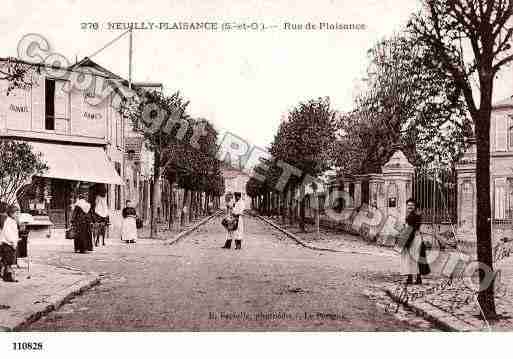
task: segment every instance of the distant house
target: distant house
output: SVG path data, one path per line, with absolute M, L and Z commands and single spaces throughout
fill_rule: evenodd
M 222 170 L 225 186 L 225 194 L 229 192 L 233 194 L 235 192 L 239 192 L 242 194 L 242 198 L 245 202 L 247 208 L 249 209 L 251 205 L 251 199 L 246 193 L 246 185 L 250 178 L 250 175 L 245 172 L 241 170 L 229 167 L 224 167 Z

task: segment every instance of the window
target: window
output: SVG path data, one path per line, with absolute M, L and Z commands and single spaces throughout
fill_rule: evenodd
M 45 130 L 55 130 L 55 80 L 50 79 L 46 79 L 45 82 Z
M 495 194 L 494 207 L 494 216 L 495 220 L 509 220 L 513 219 L 513 178 L 498 178 L 494 180 L 495 184 L 494 189 Z
M 116 137 L 115 139 L 116 145 L 118 148 L 122 148 L 123 144 L 122 143 L 122 119 L 120 115 L 117 115 L 116 118 Z
M 509 150 L 513 150 L 513 115 L 508 115 L 509 120 L 508 137 L 508 142 Z
M 66 133 L 69 129 L 68 125 L 70 106 L 70 94 L 65 90 L 68 86 L 63 80 L 45 79 L 45 130 L 56 131 Z

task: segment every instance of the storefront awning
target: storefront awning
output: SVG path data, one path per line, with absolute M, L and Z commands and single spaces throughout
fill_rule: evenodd
M 111 184 L 118 184 L 122 185 L 123 181 L 114 168 L 113 163 L 109 161 L 103 148 L 99 147 L 57 144 L 38 142 L 30 142 L 33 148 L 34 152 L 41 152 L 46 163 L 49 169 L 41 176 L 45 177 L 70 180 L 87 182 Z

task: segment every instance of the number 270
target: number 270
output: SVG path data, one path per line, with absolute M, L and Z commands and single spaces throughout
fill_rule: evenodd
M 98 30 L 99 28 L 99 24 L 95 22 L 82 22 L 81 25 L 81 29 L 84 30 Z

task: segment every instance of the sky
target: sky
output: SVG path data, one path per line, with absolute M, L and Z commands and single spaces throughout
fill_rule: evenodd
M 133 81 L 161 82 L 164 86 L 164 91 L 169 94 L 179 90 L 184 97 L 190 101 L 188 112 L 192 117 L 203 117 L 212 122 L 220 132 L 229 131 L 260 147 L 267 147 L 273 139 L 280 122 L 292 108 L 300 102 L 313 98 L 329 96 L 334 109 L 344 111 L 352 110 L 354 95 L 369 63 L 367 52 L 377 41 L 402 29 L 413 11 L 419 9 L 416 0 L 336 0 L 302 1 L 280 0 L 181 0 L 169 1 L 99 0 L 37 1 L 8 0 L 0 16 L 1 49 L 0 57 L 15 56 L 18 42 L 26 33 L 38 33 L 48 40 L 52 51 L 62 54 L 72 63 L 95 52 L 125 30 L 108 29 L 108 23 L 154 23 L 152 30 L 135 30 L 133 37 Z M 126 36 L 92 58 L 95 62 L 128 79 L 128 37 Z M 218 31 L 204 31 L 157 29 L 158 24 L 176 22 L 216 22 Z M 512 72 L 507 70 L 496 86 L 495 99 L 499 100 L 513 94 Z M 320 22 L 334 24 L 365 24 L 365 30 L 319 30 Z M 237 29 L 221 31 L 222 23 L 249 24 L 256 22 L 267 29 L 256 31 Z M 98 29 L 82 29 L 82 23 L 98 23 Z M 314 31 L 304 29 L 309 22 L 318 26 Z M 304 26 L 298 31 L 292 24 Z

